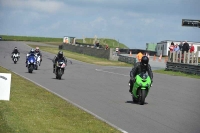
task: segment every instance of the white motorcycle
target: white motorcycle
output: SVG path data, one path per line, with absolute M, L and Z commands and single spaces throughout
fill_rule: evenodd
M 64 73 L 65 68 L 67 64 L 65 64 L 62 60 L 58 60 L 58 62 L 56 64 L 55 71 L 56 79 L 61 79 L 61 78 Z
M 12 57 L 14 64 L 16 64 L 20 57 L 20 56 L 17 52 L 15 55 L 15 52 L 12 56 Z
M 35 55 L 36 59 L 36 65 L 35 69 L 36 71 L 41 64 L 41 60 L 40 55 L 36 53 Z

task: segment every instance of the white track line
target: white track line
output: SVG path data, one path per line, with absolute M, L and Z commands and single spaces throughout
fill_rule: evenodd
M 107 73 L 114 74 L 124 76 L 130 76 L 128 75 L 117 73 L 106 71 L 100 69 L 96 69 L 94 70 Z

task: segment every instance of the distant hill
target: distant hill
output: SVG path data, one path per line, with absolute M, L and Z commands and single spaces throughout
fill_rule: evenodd
M 62 44 L 63 38 L 59 38 L 45 37 L 38 37 L 26 36 L 22 36 L 8 35 L 0 35 L 2 38 L 2 40 L 7 41 L 26 41 L 41 42 L 61 42 Z
M 42 42 L 55 42 L 60 43 L 58 42 L 62 43 L 63 42 L 63 38 L 59 38 L 45 37 L 37 37 L 27 36 L 23 36 L 7 35 L 0 35 L 1 38 L 2 36 L 2 40 L 7 41 L 25 41 Z M 93 45 L 95 41 L 99 41 L 100 45 L 101 45 L 105 46 L 103 45 L 109 44 L 107 45 L 111 48 L 115 48 L 117 47 L 122 48 L 126 48 L 124 49 L 129 48 L 124 44 L 123 44 L 113 39 L 105 38 L 88 38 L 80 39 L 76 38 L 76 42 L 82 43 L 91 44 Z
M 96 39 L 92 38 L 87 38 L 83 39 L 76 39 L 76 42 L 82 43 L 93 44 L 96 42 L 94 41 L 99 41 L 100 45 L 104 45 L 109 44 L 107 45 L 111 48 L 117 48 L 115 47 L 124 48 L 129 48 L 124 44 L 119 42 L 113 39 L 105 38 L 100 38 Z

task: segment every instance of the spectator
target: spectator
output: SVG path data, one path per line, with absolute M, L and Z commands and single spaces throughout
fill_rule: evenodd
M 109 47 L 108 46 L 108 44 L 106 44 L 105 49 L 106 51 Z
M 119 50 L 118 46 L 115 51 L 116 53 L 117 56 L 119 52 Z
M 195 48 L 194 48 L 193 44 L 191 44 L 190 51 L 190 53 L 194 52 Z
M 143 56 L 143 55 L 140 51 L 136 56 L 138 60 L 138 62 L 141 62 L 141 60 Z
M 179 45 L 179 50 L 182 51 L 183 43 L 181 41 Z
M 99 43 L 97 41 L 96 46 L 97 47 L 99 47 Z
M 179 46 L 180 45 L 176 44 L 173 50 L 173 51 L 178 52 L 180 51 Z
M 187 54 L 188 52 L 190 48 L 189 49 L 189 45 L 186 40 L 185 43 L 184 43 L 182 48 L 182 52 L 183 54 L 186 50 Z
M 98 49 L 99 45 L 99 41 L 95 41 L 95 47 L 97 47 Z
M 169 48 L 170 52 L 173 52 L 174 50 L 174 43 L 172 42 Z

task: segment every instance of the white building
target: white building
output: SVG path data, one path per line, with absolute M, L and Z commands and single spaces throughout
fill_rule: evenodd
M 170 47 L 172 41 L 174 44 L 174 45 L 178 44 L 179 45 L 181 41 L 167 40 L 163 41 L 162 41 L 158 43 L 157 42 L 156 53 L 157 51 L 157 56 L 161 56 L 159 55 L 162 54 L 162 56 L 168 56 L 169 47 Z M 200 42 L 196 42 L 188 41 L 187 42 L 189 45 L 190 47 L 192 43 L 195 49 L 195 51 L 193 52 L 199 51 L 199 58 L 200 56 Z M 182 41 L 183 43 L 185 42 L 183 41 Z

